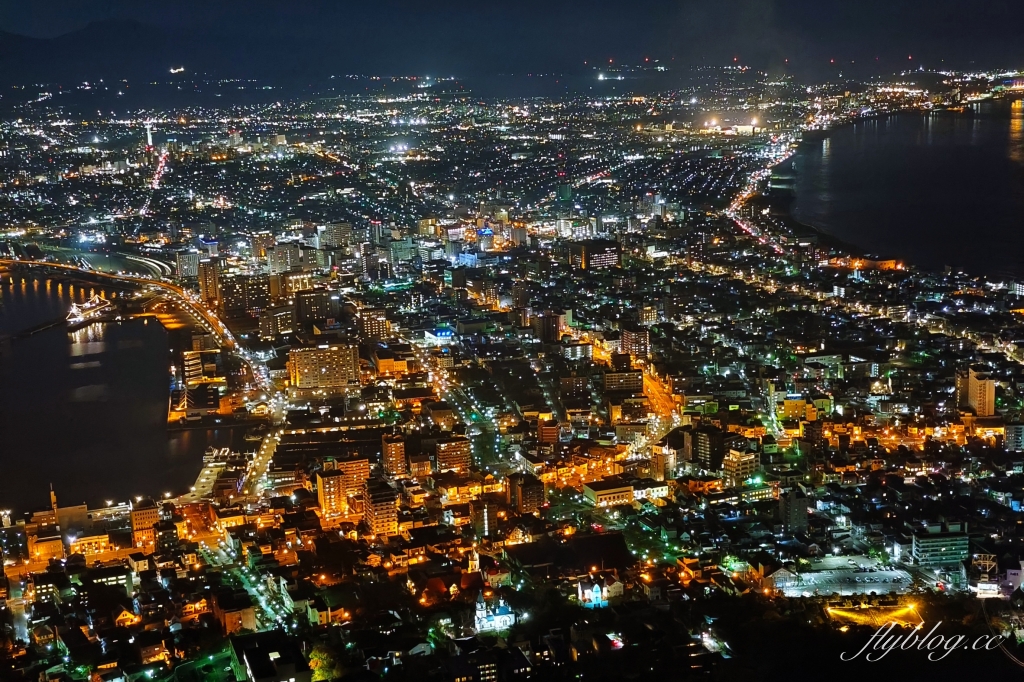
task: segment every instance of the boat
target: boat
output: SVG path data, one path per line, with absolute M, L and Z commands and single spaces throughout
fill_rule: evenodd
M 247 441 L 262 441 L 266 434 L 267 428 L 267 424 L 262 424 L 247 430 L 243 438 Z
M 93 295 L 88 301 L 81 305 L 73 302 L 67 316 L 67 323 L 70 325 L 76 325 L 102 317 L 104 314 L 109 313 L 112 305 L 110 301 L 97 295 Z
M 204 454 L 203 459 L 204 463 L 214 462 L 228 459 L 230 455 L 230 449 L 226 447 L 222 448 L 218 448 L 211 446 L 209 446 Z

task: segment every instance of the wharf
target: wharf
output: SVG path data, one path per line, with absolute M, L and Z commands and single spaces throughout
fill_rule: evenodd
M 175 504 L 187 504 L 212 499 L 214 488 L 220 474 L 226 467 L 231 454 L 230 449 L 225 447 L 217 450 L 211 447 L 203 457 L 203 467 L 189 493 L 183 494 L 174 500 Z

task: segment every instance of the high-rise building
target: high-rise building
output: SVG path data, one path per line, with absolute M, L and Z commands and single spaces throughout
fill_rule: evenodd
M 973 410 L 976 416 L 981 417 L 995 416 L 995 382 L 986 371 L 986 366 L 973 365 L 965 370 L 957 370 L 955 379 L 957 404 L 960 408 Z
M 689 431 L 684 431 L 684 449 L 688 452 L 686 459 L 695 463 L 702 469 L 709 471 L 720 471 L 725 452 L 725 434 L 721 429 L 710 425 L 703 425 Z
M 243 315 L 245 311 L 245 289 L 244 276 L 238 275 L 230 275 L 219 278 L 219 285 L 218 308 L 223 317 L 237 317 Z
M 322 516 L 326 519 L 347 514 L 349 507 L 345 472 L 338 470 L 318 471 L 316 475 L 317 494 Z
M 232 275 L 219 278 L 220 287 L 219 308 L 222 314 L 227 317 L 241 317 L 246 315 L 256 317 L 269 307 L 270 297 L 270 278 L 266 275 Z
M 564 313 L 549 310 L 534 316 L 531 321 L 535 336 L 545 343 L 556 343 L 560 341 L 565 324 L 566 317 Z
M 589 396 L 590 392 L 590 377 L 585 375 L 579 376 L 574 372 L 566 376 L 559 377 L 559 383 L 560 395 L 564 398 L 580 398 Z
M 643 327 L 631 325 L 624 325 L 621 330 L 620 345 L 620 350 L 624 353 L 628 353 L 632 358 L 639 359 L 647 359 L 650 353 L 650 347 L 649 330 Z
M 352 240 L 353 233 L 351 224 L 346 222 L 334 222 L 326 225 L 322 236 L 321 246 L 334 248 L 349 245 Z
M 397 505 L 399 497 L 398 492 L 383 479 L 376 477 L 365 479 L 362 496 L 363 508 L 363 521 L 371 533 L 378 536 L 389 536 L 396 535 L 398 531 L 398 510 Z
M 160 520 L 158 506 L 150 499 L 143 499 L 132 505 L 130 512 L 130 519 L 133 537 L 133 545 L 137 547 L 151 549 L 155 546 L 155 536 L 154 525 Z
M 292 306 L 277 306 L 265 310 L 260 316 L 259 322 L 260 338 L 264 340 L 271 340 L 280 335 L 289 334 L 294 331 L 294 310 Z
M 199 274 L 200 255 L 198 251 L 179 252 L 176 256 L 176 269 L 178 279 L 184 279 L 197 278 Z
M 291 389 L 298 389 L 298 393 L 313 391 L 315 395 L 338 395 L 351 385 L 358 386 L 360 376 L 358 347 L 352 344 L 336 343 L 306 347 L 294 347 L 290 349 L 287 365 Z
M 508 476 L 506 492 L 508 504 L 521 514 L 528 513 L 536 513 L 541 510 L 546 502 L 546 492 L 544 483 L 538 477 L 527 474 L 518 473 Z
M 378 340 L 388 338 L 390 326 L 384 309 L 380 308 L 363 308 L 358 311 L 358 321 L 360 334 L 361 338 L 365 340 L 374 339 Z
M 407 463 L 405 449 L 405 438 L 400 435 L 393 435 L 387 434 L 383 436 L 382 461 L 385 472 L 391 477 L 404 476 L 407 472 Z
M 603 378 L 603 387 L 606 392 L 614 392 L 618 391 L 634 393 L 643 393 L 643 373 L 639 370 L 628 370 L 619 372 L 605 372 Z
M 219 259 L 204 259 L 199 262 L 197 272 L 201 297 L 208 307 L 216 307 L 218 301 L 220 297 L 220 285 L 221 263 Z
M 364 455 L 325 461 L 325 467 L 341 472 L 344 476 L 344 484 L 349 498 L 357 498 L 362 488 L 362 484 L 370 475 L 371 465 L 368 457 Z
M 267 257 L 267 250 L 277 242 L 274 235 L 268 232 L 261 232 L 250 236 L 250 245 L 253 258 L 264 261 Z
M 451 470 L 464 473 L 468 471 L 472 463 L 472 452 L 470 439 L 463 436 L 454 436 L 437 441 L 435 461 L 437 471 L 446 471 Z
M 361 494 L 364 482 L 370 477 L 370 461 L 365 455 L 343 459 L 328 459 L 323 462 L 323 470 L 317 473 L 317 493 L 322 512 L 325 518 L 359 510 L 352 508 L 353 503 L 357 505 L 361 504 Z
M 331 298 L 338 296 L 327 290 L 321 289 L 310 289 L 304 291 L 300 291 L 295 294 L 295 313 L 296 321 L 301 324 L 320 321 L 335 317 L 337 313 L 336 299 Z
M 269 307 L 271 298 L 270 287 L 270 279 L 268 275 L 262 274 L 247 276 L 245 282 L 245 310 L 247 314 L 253 317 L 257 317 L 261 312 Z
M 270 274 L 281 274 L 295 270 L 301 270 L 306 264 L 303 257 L 304 255 L 302 247 L 298 242 L 286 242 L 267 247 L 266 254 Z
M 731 487 L 738 487 L 745 481 L 753 477 L 760 468 L 760 456 L 757 451 L 743 448 L 730 448 L 728 452 L 723 459 L 722 467 L 725 485 Z
M 801 491 L 797 489 L 779 495 L 779 513 L 784 532 L 788 534 L 792 534 L 805 532 L 808 527 L 808 501 L 806 495 Z
M 621 254 L 621 246 L 617 241 L 600 239 L 587 240 L 568 243 L 568 264 L 573 267 L 577 267 L 584 270 L 602 270 L 616 267 L 620 264 Z
M 470 501 L 470 520 L 478 537 L 490 537 L 495 534 L 498 528 L 499 514 L 503 506 L 500 500 L 490 499 L 490 495 Z

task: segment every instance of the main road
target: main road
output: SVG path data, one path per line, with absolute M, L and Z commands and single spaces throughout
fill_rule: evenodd
M 439 389 L 440 397 L 457 411 L 466 425 L 476 465 L 489 469 L 502 466 L 498 445 L 500 440 L 496 416 L 488 413 L 465 391 L 456 378 L 450 377 L 447 370 L 432 360 L 425 347 L 420 343 L 409 340 L 421 366 L 427 368 L 434 375 L 434 386 Z M 473 434 L 474 427 L 480 430 L 477 434 Z

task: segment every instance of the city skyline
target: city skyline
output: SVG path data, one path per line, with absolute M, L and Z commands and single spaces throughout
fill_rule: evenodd
M 2 7 L 0 51 L 0 245 L 0 682 L 506 682 L 633 679 L 843 679 L 884 672 L 908 680 L 1004 674 L 1024 666 L 1024 247 L 1024 59 L 1016 25 L 992 33 L 1005 5 L 774 2 L 440 4 L 248 3 L 60 2 Z

